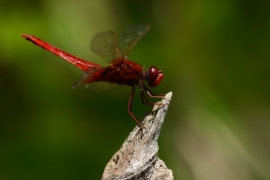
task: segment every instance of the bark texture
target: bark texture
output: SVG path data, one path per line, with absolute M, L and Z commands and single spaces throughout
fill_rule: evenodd
M 158 156 L 158 152 L 159 148 L 158 143 L 158 138 L 160 134 L 161 130 L 170 102 L 173 93 L 169 92 L 162 101 L 157 103 L 153 108 L 152 112 L 147 114 L 142 122 L 145 128 L 143 130 L 138 126 L 135 127 L 124 142 L 122 146 L 113 156 L 106 166 L 101 179 L 104 180 L 173 180 L 173 175 L 171 170 L 167 168 L 165 164 Z

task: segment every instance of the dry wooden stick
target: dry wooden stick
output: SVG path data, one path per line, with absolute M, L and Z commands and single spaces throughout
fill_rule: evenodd
M 169 180 L 173 180 L 173 175 L 171 170 L 167 168 L 165 164 L 158 156 L 158 151 L 159 147 L 157 142 L 168 108 L 172 95 L 171 91 L 170 93 L 166 94 L 165 98 L 160 102 L 155 105 L 152 112 L 147 114 L 142 122 L 145 128 L 143 131 L 140 127 L 136 126 L 124 142 L 122 146 L 113 156 L 106 166 L 101 179 L 104 180 Z

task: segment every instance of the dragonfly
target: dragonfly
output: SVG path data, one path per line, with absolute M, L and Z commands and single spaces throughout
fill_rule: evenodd
M 96 34 L 92 39 L 90 48 L 92 52 L 103 58 L 107 62 L 111 65 L 104 67 L 98 64 L 84 60 L 60 49 L 32 35 L 22 34 L 22 37 L 40 47 L 60 57 L 85 72 L 84 74 L 72 88 L 79 86 L 81 84 L 85 84 L 86 88 L 96 91 L 97 87 L 104 87 L 104 84 L 110 84 L 125 85 L 133 87 L 129 98 L 127 110 L 130 115 L 137 123 L 141 128 L 145 128 L 132 111 L 132 104 L 136 85 L 139 89 L 142 103 L 146 105 L 153 106 L 155 103 L 148 100 L 145 93 L 151 98 L 163 98 L 165 94 L 153 94 L 146 85 L 146 84 L 151 87 L 155 87 L 160 84 L 164 76 L 163 72 L 155 66 L 151 66 L 148 70 L 144 71 L 144 67 L 136 62 L 127 59 L 137 43 L 148 31 L 151 26 L 148 24 L 138 24 L 128 29 L 125 33 L 118 37 L 116 33 L 112 31 L 105 32 Z

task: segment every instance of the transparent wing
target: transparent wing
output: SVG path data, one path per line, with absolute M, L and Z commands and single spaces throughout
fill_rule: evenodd
M 112 60 L 118 59 L 123 57 L 123 54 L 121 50 L 119 49 L 118 44 L 118 38 L 115 32 L 110 31 L 108 32 L 100 33 L 93 37 L 91 44 L 91 49 L 93 52 L 101 57 L 109 63 L 111 63 L 114 61 Z
M 140 24 L 136 25 L 127 30 L 124 34 L 119 37 L 118 44 L 119 47 L 123 53 L 123 56 L 126 58 L 131 52 L 134 48 L 137 43 L 140 39 L 140 38 L 144 36 L 145 33 L 149 30 L 150 26 L 149 24 Z
M 96 92 L 104 92 L 113 90 L 117 89 L 121 87 L 123 87 L 123 85 L 115 84 L 116 83 L 100 82 L 92 82 L 94 83 L 85 84 L 85 87 L 90 90 Z
M 116 89 L 120 87 L 122 87 L 122 85 L 117 84 L 113 83 L 103 82 L 92 82 L 94 81 L 94 77 L 92 75 L 97 72 L 97 71 L 102 70 L 103 67 L 99 68 L 92 68 L 82 75 L 80 79 L 72 86 L 72 90 L 73 89 L 77 87 L 82 84 L 84 84 L 86 88 L 92 91 L 97 92 L 101 92 L 108 91 Z
M 101 68 L 92 68 L 87 71 L 87 72 L 83 74 L 79 80 L 72 86 L 72 90 L 73 89 L 77 87 L 81 84 L 85 82 L 87 80 L 91 79 L 91 77 L 94 73 L 100 69 Z

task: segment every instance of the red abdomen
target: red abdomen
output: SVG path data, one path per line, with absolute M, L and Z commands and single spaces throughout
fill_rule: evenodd
M 81 59 L 66 52 L 44 41 L 34 36 L 30 35 L 22 34 L 22 35 L 26 40 L 30 41 L 35 44 L 52 53 L 62 58 L 79 68 L 83 70 L 83 71 L 87 71 L 92 68 L 96 68 L 97 69 L 101 67 L 100 65 Z

